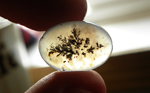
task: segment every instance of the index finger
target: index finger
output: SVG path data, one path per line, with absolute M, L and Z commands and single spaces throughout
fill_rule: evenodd
M 18 23 L 32 29 L 40 31 L 44 31 L 47 30 L 53 26 L 60 23 L 70 21 L 79 21 L 84 19 L 87 9 L 87 5 L 86 0 L 12 0 L 2 0 L 0 4 L 0 16 L 1 16 L 13 22 Z

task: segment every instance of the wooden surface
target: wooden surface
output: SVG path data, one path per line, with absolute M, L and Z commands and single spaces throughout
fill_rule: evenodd
M 95 70 L 101 74 L 104 79 L 107 86 L 108 91 L 114 91 L 135 90 L 145 90 L 150 89 L 150 51 L 148 52 L 138 53 L 134 54 L 124 55 L 122 56 L 112 57 L 102 66 L 96 69 Z
M 105 81 L 107 88 L 107 92 L 110 93 L 150 93 L 150 51 L 146 51 L 148 52 L 144 52 L 133 54 L 131 54 L 119 56 L 109 58 L 109 60 L 104 64 L 95 70 L 102 76 Z M 56 71 L 55 70 L 49 67 L 45 68 L 31 69 L 30 68 L 29 73 L 33 82 L 34 83 L 38 81 L 39 79 L 48 74 L 54 71 Z

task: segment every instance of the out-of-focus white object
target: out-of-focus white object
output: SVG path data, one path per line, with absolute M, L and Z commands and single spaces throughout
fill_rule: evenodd
M 141 17 L 148 16 L 150 15 L 150 0 L 87 0 L 88 4 L 89 4 L 88 9 L 88 14 L 85 18 L 86 21 L 89 21 L 97 24 L 99 23 L 101 25 L 105 25 L 103 24 L 107 25 L 107 24 L 119 21 L 123 21 L 129 19 L 131 20 L 134 19 Z
M 29 88 L 30 84 L 29 79 L 27 75 L 26 70 L 24 68 L 22 63 L 26 61 L 27 63 L 28 61 L 27 53 L 26 51 L 19 28 L 14 24 L 13 24 L 7 20 L 0 18 L 0 52 L 0 93 L 22 93 L 26 91 Z

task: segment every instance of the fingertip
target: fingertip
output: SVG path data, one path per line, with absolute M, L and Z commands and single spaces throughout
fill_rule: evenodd
M 15 3 L 9 0 L 5 0 L 0 3 L 0 16 L 1 16 L 13 22 L 18 23 L 27 27 L 31 29 L 33 29 L 39 31 L 45 31 L 52 27 L 53 26 L 58 24 L 61 23 L 69 21 L 81 21 L 84 19 L 87 9 L 87 5 L 86 0 L 48 0 L 40 1 L 20 0 L 14 0 L 16 1 Z
M 65 93 L 69 91 L 89 91 L 89 93 L 106 93 L 106 87 L 104 82 L 102 78 L 97 72 L 93 71 L 82 71 L 78 72 L 80 71 L 70 72 L 63 72 L 58 71 L 54 72 L 48 75 L 39 81 L 29 89 L 26 93 L 33 92 L 43 92 L 60 93 Z

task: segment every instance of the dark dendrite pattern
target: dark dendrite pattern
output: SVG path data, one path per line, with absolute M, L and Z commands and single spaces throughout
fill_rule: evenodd
M 79 50 L 83 51 L 84 50 L 86 49 L 87 53 L 91 53 L 94 54 L 94 49 L 98 49 L 97 50 L 102 47 L 105 47 L 101 44 L 98 44 L 98 42 L 96 43 L 96 47 L 95 47 L 90 46 L 89 48 L 90 43 L 90 39 L 89 38 L 85 38 L 85 39 L 79 37 L 79 36 L 81 32 L 82 31 L 77 31 L 76 27 L 75 29 L 74 27 L 72 31 L 71 30 L 71 35 L 70 35 L 67 37 L 62 37 L 62 35 L 61 35 L 56 38 L 60 39 L 58 40 L 61 41 L 61 44 L 58 44 L 58 45 L 54 47 L 53 45 L 50 46 L 50 50 L 48 54 L 48 55 L 50 58 L 52 54 L 57 53 L 59 53 L 55 56 L 57 57 L 61 55 L 61 56 L 65 56 L 66 58 L 67 59 L 72 60 L 72 56 L 75 55 L 76 55 L 76 57 L 73 58 L 77 58 L 78 55 L 83 55 L 85 57 L 86 57 L 86 53 L 84 52 L 83 52 L 80 54 L 79 54 Z M 64 63 L 67 61 L 62 62 Z M 82 45 L 83 47 L 80 46 Z

